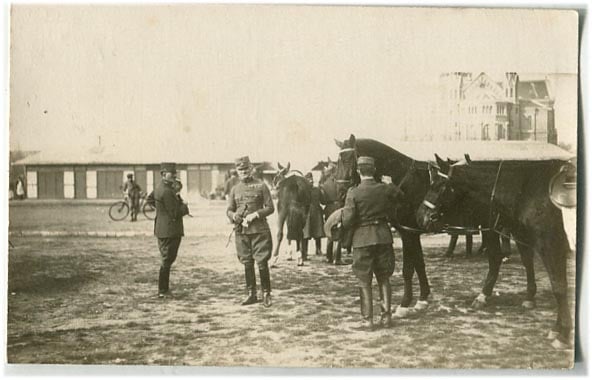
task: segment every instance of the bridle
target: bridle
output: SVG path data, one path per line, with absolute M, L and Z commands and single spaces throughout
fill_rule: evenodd
M 304 176 L 301 171 L 295 169 L 293 170 L 287 171 L 286 173 L 282 173 L 281 171 L 275 176 L 272 182 L 273 188 L 277 190 L 280 186 L 282 182 L 283 182 L 287 179 L 295 175 L 297 176 L 304 177 Z
M 353 152 L 353 166 L 350 174 L 348 179 L 335 179 L 335 182 L 346 188 L 352 187 L 354 183 L 354 178 L 353 173 L 355 173 L 356 167 L 357 156 L 357 152 L 355 148 L 342 148 L 339 152 L 339 157 L 337 165 L 337 172 L 339 172 L 339 162 L 343 167 L 343 160 L 344 162 L 343 155 L 344 153 Z

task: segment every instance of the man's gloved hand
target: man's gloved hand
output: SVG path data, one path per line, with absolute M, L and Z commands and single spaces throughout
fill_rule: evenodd
M 251 223 L 251 222 L 259 217 L 258 213 L 254 212 L 249 214 L 248 214 L 245 219 L 246 219 L 247 223 Z

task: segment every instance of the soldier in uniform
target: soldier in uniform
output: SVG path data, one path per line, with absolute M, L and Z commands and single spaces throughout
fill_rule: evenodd
M 323 229 L 323 210 L 320 203 L 321 193 L 319 187 L 314 186 L 313 174 L 309 172 L 304 176 L 311 186 L 311 201 L 308 216 L 307 214 L 306 222 L 303 233 L 304 238 L 303 242 L 302 253 L 303 259 L 307 261 L 308 251 L 308 244 L 310 239 L 315 239 L 316 255 L 322 255 L 321 250 L 321 238 L 325 237 Z
M 367 329 L 373 329 L 372 278 L 376 277 L 380 291 L 381 305 L 381 323 L 385 328 L 391 325 L 391 292 L 390 278 L 394 271 L 395 265 L 395 258 L 392 244 L 393 240 L 388 222 L 393 216 L 396 203 L 402 193 L 395 185 L 378 182 L 374 179 L 375 169 L 374 158 L 362 156 L 357 161 L 361 182 L 358 186 L 348 190 L 342 214 L 342 223 L 344 228 L 353 228 L 352 242 L 353 250 L 353 260 L 352 269 L 358 280 L 360 289 L 361 309 L 363 319 L 362 326 Z
M 182 218 L 189 213 L 187 205 L 178 198 L 173 187 L 176 178 L 176 167 L 175 163 L 162 163 L 160 172 L 161 174 L 161 181 L 155 189 L 152 196 L 154 200 L 156 208 L 156 215 L 154 227 L 154 234 L 157 237 L 161 260 L 158 285 L 158 292 L 159 298 L 163 298 L 169 294 L 169 279 L 171 267 L 176 259 L 178 251 L 184 231 Z
M 340 196 L 338 185 L 334 176 L 330 176 L 324 183 L 320 185 L 320 200 L 321 204 L 325 205 L 324 214 L 325 220 L 328 220 L 332 213 L 333 213 L 342 207 L 342 202 Z M 341 258 L 341 241 L 334 241 L 330 238 L 327 239 L 326 253 L 327 263 L 333 263 L 336 265 L 345 265 Z M 329 167 L 327 170 L 331 170 Z
M 131 220 L 132 222 L 137 220 L 137 215 L 139 211 L 139 203 L 140 199 L 141 187 L 134 181 L 133 174 L 127 174 L 127 180 L 123 187 L 123 191 L 130 204 L 131 216 Z
M 270 192 L 266 185 L 262 181 L 252 178 L 252 166 L 248 156 L 237 158 L 235 164 L 240 180 L 230 191 L 228 198 L 227 217 L 237 226 L 235 240 L 238 259 L 244 265 L 247 294 L 246 299 L 242 301 L 241 305 L 249 305 L 258 302 L 257 295 L 256 278 L 254 264 L 258 265 L 263 296 L 263 303 L 265 307 L 271 306 L 271 286 L 268 262 L 271 256 L 272 248 L 272 237 L 266 218 L 274 212 L 274 207 Z

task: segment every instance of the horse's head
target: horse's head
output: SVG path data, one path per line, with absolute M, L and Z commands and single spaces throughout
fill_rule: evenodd
M 334 140 L 340 149 L 335 176 L 340 192 L 344 195 L 348 188 L 359 182 L 359 176 L 357 172 L 357 162 L 356 139 L 353 134 L 346 140 L 342 141 Z
M 441 230 L 444 226 L 443 217 L 456 207 L 462 198 L 461 192 L 456 189 L 453 184 L 453 175 L 462 165 L 469 165 L 466 161 L 455 163 L 443 161 L 436 155 L 436 165 L 430 165 L 430 186 L 426 194 L 422 203 L 418 208 L 416 214 L 416 220 L 419 226 L 431 232 L 436 232 Z
M 273 189 L 277 189 L 280 183 L 285 179 L 287 174 L 290 170 L 290 162 L 287 163 L 286 167 L 282 166 L 278 161 L 278 165 L 279 171 L 275 176 L 273 179 L 272 184 Z

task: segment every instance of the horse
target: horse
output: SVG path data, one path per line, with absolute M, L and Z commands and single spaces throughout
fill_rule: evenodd
M 418 223 L 427 229 L 436 229 L 440 218 L 458 207 L 460 201 L 468 199 L 478 202 L 488 215 L 489 227 L 496 231 L 500 230 L 499 223 L 509 230 L 516 241 L 527 276 L 527 295 L 523 306 L 534 305 L 536 287 L 533 261 L 534 251 L 540 255 L 550 279 L 553 293 L 558 305 L 557 320 L 547 337 L 553 340 L 553 347 L 563 347 L 568 340 L 572 329 L 572 322 L 567 299 L 567 259 L 570 249 L 560 210 L 551 203 L 548 192 L 548 184 L 563 162 L 555 160 L 530 162 L 502 161 L 491 163 L 473 163 L 467 155 L 465 160 L 450 166 L 440 160 L 441 169 L 447 170 L 432 183 L 423 203 L 418 209 L 417 214 Z M 484 289 L 477 299 L 484 304 L 490 295 L 498 275 L 501 259 L 500 255 L 489 255 L 490 268 Z
M 280 170 L 273 180 L 272 186 L 277 191 L 278 197 L 278 219 L 277 242 L 273 253 L 275 265 L 279 257 L 279 250 L 283 237 L 283 228 L 285 223 L 287 226 L 287 233 L 288 245 L 292 240 L 296 240 L 298 256 L 298 266 L 302 266 L 304 259 L 302 255 L 303 237 L 303 231 L 310 206 L 311 200 L 311 186 L 302 175 L 302 173 L 296 170 L 290 171 L 290 162 L 284 167 L 278 163 L 278 167 Z
M 423 200 L 423 196 L 429 187 L 429 176 L 427 167 L 423 170 L 418 170 L 417 165 L 413 160 L 388 146 L 372 139 L 356 139 L 354 135 L 350 135 L 349 139 L 342 141 L 335 140 L 336 145 L 340 148 L 336 176 L 343 200 L 349 187 L 359 184 L 360 180 L 357 170 L 357 156 L 370 156 L 374 158 L 376 168 L 375 179 L 380 182 L 383 176 L 389 176 L 394 184 L 398 184 L 403 193 L 403 205 L 397 209 L 397 222 L 395 226 L 401 237 L 403 246 L 403 266 L 404 292 L 401 302 L 394 315 L 396 317 L 406 317 L 410 312 L 409 307 L 413 298 L 412 280 L 415 272 L 417 274 L 420 287 L 420 294 L 419 299 L 415 306 L 416 310 L 425 309 L 428 305 L 428 297 L 431 291 L 425 268 L 422 249 L 419 237 L 421 232 L 416 223 L 415 212 Z

